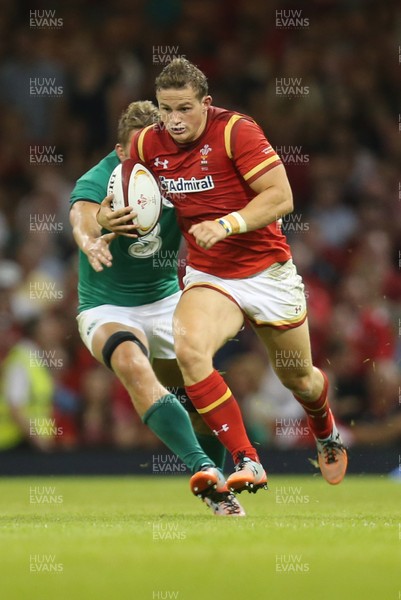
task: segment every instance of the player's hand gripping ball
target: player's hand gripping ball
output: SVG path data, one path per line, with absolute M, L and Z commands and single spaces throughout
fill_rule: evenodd
M 111 174 L 108 184 L 107 195 L 114 194 L 112 206 L 113 210 L 117 210 L 125 207 L 130 206 L 137 215 L 135 218 L 135 224 L 137 224 L 136 233 L 141 237 L 149 234 L 156 226 L 160 218 L 163 204 L 158 182 L 152 173 L 143 165 L 131 159 L 127 159 L 116 167 Z

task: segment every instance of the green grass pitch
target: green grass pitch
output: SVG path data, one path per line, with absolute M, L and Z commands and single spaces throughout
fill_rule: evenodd
M 258 600 L 401 600 L 401 485 L 384 476 L 347 477 L 341 485 L 331 487 L 319 477 L 271 477 L 269 492 L 259 491 L 256 495 L 242 494 L 240 498 L 249 515 L 245 518 L 215 518 L 202 503 L 191 495 L 186 477 L 134 477 L 99 478 L 4 478 L 0 480 L 0 600 L 167 600 L 243 599 Z

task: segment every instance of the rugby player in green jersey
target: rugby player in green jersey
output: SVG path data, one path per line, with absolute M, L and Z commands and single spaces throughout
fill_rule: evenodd
M 118 142 L 114 150 L 78 180 L 72 193 L 70 217 L 74 238 L 79 248 L 78 325 L 81 338 L 96 359 L 112 369 L 127 390 L 135 408 L 143 421 L 192 471 L 191 490 L 206 502 L 216 515 L 243 516 L 244 512 L 236 497 L 228 491 L 224 477 L 216 465 L 224 461 L 224 450 L 217 438 L 209 431 L 200 430 L 197 441 L 188 415 L 177 398 L 165 386 L 182 386 L 182 378 L 176 362 L 173 347 L 172 316 L 180 295 L 176 264 L 181 237 L 172 205 L 165 200 L 160 222 L 150 234 L 139 239 L 132 235 L 120 235 L 103 230 L 96 220 L 99 211 L 110 212 L 112 197 L 106 197 L 108 180 L 115 167 L 128 156 L 132 136 L 137 130 L 159 120 L 157 108 L 149 101 L 131 103 L 120 119 L 118 129 Z M 112 219 L 124 218 L 131 209 L 127 208 L 115 212 Z M 193 419 L 196 428 L 196 420 L 201 418 L 194 414 Z M 214 460 L 206 454 L 202 446 Z

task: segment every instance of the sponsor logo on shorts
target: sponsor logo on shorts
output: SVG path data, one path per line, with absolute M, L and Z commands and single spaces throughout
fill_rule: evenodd
M 86 331 L 86 335 L 89 336 L 91 332 L 99 320 L 100 319 L 95 319 L 97 320 L 92 321 L 88 327 Z

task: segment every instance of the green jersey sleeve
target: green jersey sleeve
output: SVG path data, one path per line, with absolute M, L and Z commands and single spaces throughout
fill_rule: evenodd
M 89 200 L 94 202 L 101 203 L 107 194 L 107 187 L 110 175 L 114 169 L 120 162 L 116 152 L 113 151 L 85 174 L 77 180 L 76 184 L 71 194 L 70 201 L 71 205 L 80 200 Z

